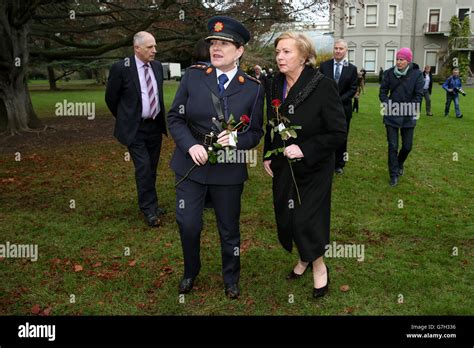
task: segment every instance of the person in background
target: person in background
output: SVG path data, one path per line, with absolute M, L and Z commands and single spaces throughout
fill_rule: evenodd
M 416 125 L 416 121 L 419 116 L 420 104 L 423 97 L 423 76 L 420 70 L 413 67 L 412 61 L 413 55 L 411 49 L 406 47 L 400 49 L 396 55 L 396 65 L 389 69 L 385 70 L 380 88 L 379 97 L 383 107 L 383 121 L 386 127 L 388 148 L 388 164 L 390 179 L 390 186 L 396 186 L 398 183 L 398 178 L 404 174 L 404 164 L 412 148 L 413 143 L 414 129 Z M 399 134 L 401 134 L 402 144 L 400 151 L 398 151 L 399 139 Z
M 115 124 L 114 135 L 122 144 L 127 146 L 135 167 L 135 175 L 138 197 L 138 204 L 149 227 L 158 227 L 161 222 L 159 217 L 165 213 L 165 209 L 159 206 L 156 189 L 157 166 L 159 161 L 162 141 L 162 135 L 167 135 L 163 94 L 163 71 L 162 64 L 155 59 L 156 52 L 156 44 L 154 36 L 147 32 L 142 31 L 135 34 L 133 39 L 134 55 L 114 64 L 111 68 L 105 96 L 106 104 L 116 120 Z
M 378 76 L 379 81 L 379 85 L 381 85 L 383 77 L 383 73 L 384 71 L 382 67 L 380 67 L 379 74 L 379 78 Z
M 431 67 L 428 65 L 426 65 L 423 72 L 424 82 L 423 93 L 426 104 L 426 115 L 429 116 L 433 116 L 433 114 L 431 111 L 431 95 L 432 91 L 433 77 L 431 71 Z
M 462 118 L 463 116 L 460 110 L 459 103 L 459 91 L 462 87 L 461 81 L 459 77 L 459 69 L 455 67 L 452 71 L 452 75 L 446 80 L 442 86 L 443 89 L 446 90 L 446 98 L 445 113 L 445 117 L 449 116 L 449 112 L 450 106 L 452 101 L 454 101 L 455 109 L 455 113 L 457 118 Z
M 348 46 L 346 41 L 342 39 L 335 40 L 333 50 L 334 58 L 322 63 L 319 71 L 327 77 L 336 81 L 340 97 L 344 107 L 344 111 L 347 125 L 347 133 L 349 132 L 349 128 L 352 115 L 352 100 L 357 91 L 358 85 L 358 80 L 357 67 L 347 61 L 347 54 Z M 336 150 L 335 173 L 340 175 L 344 173 L 344 169 L 347 158 L 347 140 Z
M 204 40 L 205 39 L 200 39 L 197 43 L 194 49 L 192 54 L 193 64 L 209 66 L 211 65 L 210 58 L 210 43 Z

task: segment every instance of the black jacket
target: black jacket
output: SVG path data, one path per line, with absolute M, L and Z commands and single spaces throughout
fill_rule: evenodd
M 138 130 L 141 119 L 142 109 L 142 101 L 139 77 L 134 55 L 114 64 L 111 68 L 107 85 L 105 97 L 106 104 L 116 120 L 114 132 L 114 136 L 123 144 L 127 146 L 132 143 Z M 160 112 L 157 116 L 161 132 L 166 135 L 165 109 L 163 99 L 163 70 L 160 61 L 151 61 L 151 65 L 158 87 L 158 94 L 160 106 Z
M 338 82 L 338 86 L 339 94 L 341 98 L 343 104 L 347 104 L 351 105 L 352 99 L 356 93 L 358 85 L 357 78 L 357 67 L 351 63 L 347 63 L 342 69 L 340 78 Z M 320 72 L 330 79 L 334 80 L 334 59 L 332 59 L 322 63 L 320 67 Z
M 190 127 L 197 129 L 202 133 L 209 133 L 212 129 L 212 117 L 218 117 L 212 99 L 212 94 L 219 96 L 216 73 L 216 69 L 212 65 L 208 67 L 194 66 L 188 69 L 182 79 L 167 117 L 169 130 L 176 144 L 176 148 L 171 161 L 171 167 L 177 175 L 184 176 L 194 163 L 188 151 L 194 144 L 203 144 L 193 136 Z M 249 150 L 258 145 L 263 135 L 263 114 L 264 90 L 259 82 L 245 74 L 242 70 L 238 69 L 237 73 L 229 84 L 220 100 L 223 107 L 226 120 L 232 115 L 237 121 L 244 114 L 250 118 L 250 125 L 238 134 L 237 150 Z M 223 163 L 211 164 L 209 162 L 204 165 L 195 168 L 189 175 L 189 179 L 202 184 L 223 185 L 241 184 L 248 178 L 247 165 L 243 163 Z
M 424 83 L 423 76 L 420 70 L 415 68 L 410 63 L 409 69 L 406 75 L 399 78 L 395 76 L 394 72 L 395 66 L 385 71 L 379 93 L 379 100 L 383 103 L 385 107 L 383 120 L 384 124 L 394 127 L 401 128 L 410 128 L 416 126 L 416 120 L 418 116 L 414 109 L 417 108 L 420 112 L 420 104 L 423 97 L 423 87 Z

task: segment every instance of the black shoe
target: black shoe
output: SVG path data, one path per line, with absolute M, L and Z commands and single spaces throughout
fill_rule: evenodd
M 398 183 L 398 176 L 393 176 L 392 178 L 391 176 L 390 182 L 390 186 L 392 186 L 392 187 L 397 185 Z
M 161 225 L 161 221 L 158 217 L 157 215 L 153 214 L 148 214 L 150 215 L 145 215 L 145 219 L 148 225 L 148 226 L 153 227 L 158 227 Z
M 296 274 L 293 269 L 286 277 L 287 280 L 293 280 L 301 278 L 303 276 L 307 269 L 311 267 L 312 269 L 312 264 L 313 263 L 309 262 L 302 274 Z
M 405 167 L 401 166 L 399 168 L 398 174 L 399 176 L 403 176 L 404 174 L 404 168 Z
M 457 115 L 456 118 L 462 118 L 463 116 L 461 113 L 458 117 Z
M 337 167 L 339 168 L 335 168 L 335 173 L 339 175 L 340 175 L 344 174 L 344 172 L 343 168 Z
M 163 208 L 159 208 L 159 206 L 156 210 L 156 214 L 159 218 L 161 215 L 165 215 L 166 214 L 166 210 Z
M 194 283 L 194 279 L 196 278 L 183 278 L 180 283 L 179 286 L 179 292 L 180 294 L 184 294 L 188 293 L 192 290 Z
M 228 298 L 233 299 L 237 299 L 240 295 L 240 291 L 237 283 L 231 283 L 229 284 L 225 284 L 225 294 Z
M 320 288 L 313 288 L 313 298 L 319 298 L 324 296 L 328 293 L 329 289 L 328 285 L 329 285 L 330 280 L 329 275 L 329 269 L 326 265 L 327 275 L 327 282 L 325 286 Z

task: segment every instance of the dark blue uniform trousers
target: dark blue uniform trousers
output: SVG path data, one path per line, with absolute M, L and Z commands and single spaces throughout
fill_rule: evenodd
M 176 220 L 179 227 L 184 259 L 184 278 L 197 277 L 201 267 L 200 256 L 200 237 L 203 224 L 202 216 L 207 195 L 212 201 L 216 216 L 218 230 L 220 235 L 222 259 L 222 270 L 224 283 L 238 283 L 240 274 L 240 233 L 239 226 L 241 203 L 241 196 L 243 189 L 243 184 L 231 185 L 207 185 L 198 183 L 187 178 L 176 187 Z M 177 175 L 177 181 L 182 177 Z
M 142 121 L 133 142 L 128 148 L 130 154 L 134 163 L 135 169 L 135 175 L 138 197 L 139 209 L 146 215 L 151 214 L 155 214 L 158 207 L 157 193 L 155 187 L 156 183 L 157 167 L 159 160 L 162 141 L 162 134 L 159 129 L 158 122 L 154 121 L 150 122 L 144 122 Z

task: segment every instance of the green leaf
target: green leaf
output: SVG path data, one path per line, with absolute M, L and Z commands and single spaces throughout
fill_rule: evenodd
M 213 147 L 216 149 L 222 149 L 223 147 L 221 144 L 217 143 L 213 143 Z
M 297 138 L 297 134 L 295 130 L 291 129 L 287 130 L 287 131 L 291 137 L 296 138 Z
M 274 129 L 272 128 L 270 132 L 271 142 L 273 142 L 274 138 Z

